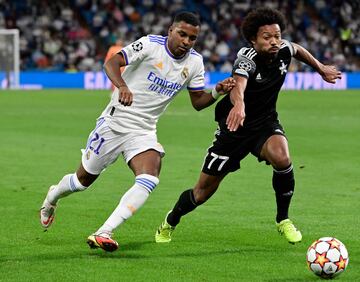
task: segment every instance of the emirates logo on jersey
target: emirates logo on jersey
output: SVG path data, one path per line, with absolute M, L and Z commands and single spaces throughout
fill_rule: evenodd
M 184 68 L 181 73 L 181 76 L 184 80 L 185 79 L 189 76 L 189 71 L 187 67 L 184 67 Z

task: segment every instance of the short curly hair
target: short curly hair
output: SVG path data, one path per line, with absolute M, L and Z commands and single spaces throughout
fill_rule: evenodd
M 177 23 L 181 21 L 185 21 L 184 22 L 189 24 L 193 26 L 200 26 L 201 24 L 198 16 L 195 14 L 191 12 L 189 12 L 183 11 L 185 12 L 180 12 L 175 15 L 174 18 L 173 23 Z
M 251 39 L 257 36 L 258 29 L 262 26 L 267 25 L 278 24 L 281 30 L 284 31 L 286 27 L 286 21 L 284 15 L 278 11 L 273 9 L 264 7 L 265 8 L 260 8 L 253 10 L 245 17 L 241 27 L 242 33 L 244 37 L 247 41 L 251 43 Z

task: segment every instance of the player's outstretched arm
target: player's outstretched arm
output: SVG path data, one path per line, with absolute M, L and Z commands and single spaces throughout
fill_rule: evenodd
M 225 79 L 217 83 L 215 87 L 211 92 L 212 93 L 205 92 L 204 90 L 198 91 L 189 91 L 191 102 L 194 108 L 199 111 L 209 106 L 215 102 L 219 97 L 221 95 L 223 95 L 231 91 L 231 90 L 235 85 L 235 80 L 231 77 L 226 79 Z
M 329 65 L 325 65 L 320 62 L 308 51 L 303 47 L 298 44 L 294 43 L 292 43 L 295 53 L 294 57 L 299 60 L 305 63 L 313 68 L 321 75 L 324 80 L 330 83 L 335 83 L 337 79 L 341 79 L 341 71 L 337 70 L 335 66 Z
M 226 122 L 227 126 L 230 131 L 235 131 L 240 127 L 238 126 L 243 126 L 243 124 L 245 117 L 244 93 L 247 83 L 247 78 L 239 75 L 235 75 L 234 78 L 236 83 L 234 88 L 231 90 L 230 95 L 230 99 L 233 105 L 233 107 L 230 111 L 227 118 Z
M 130 106 L 132 104 L 133 96 L 131 92 L 128 88 L 125 82 L 122 78 L 120 68 L 121 67 L 126 65 L 126 63 L 122 54 L 118 53 L 110 58 L 104 65 L 104 70 L 106 74 L 116 88 L 118 88 L 119 92 L 119 102 L 124 105 L 126 106 Z

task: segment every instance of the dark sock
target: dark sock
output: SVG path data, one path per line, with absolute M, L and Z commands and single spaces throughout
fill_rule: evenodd
M 272 182 L 273 182 L 273 186 L 276 195 L 277 211 L 276 221 L 279 223 L 281 221 L 288 218 L 288 212 L 292 196 L 294 191 L 295 185 L 295 181 L 294 177 L 293 168 L 291 164 L 289 167 L 283 170 L 279 171 L 274 170 Z
M 192 188 L 188 190 L 184 191 L 180 196 L 171 213 L 167 216 L 167 223 L 174 227 L 180 222 L 180 218 L 184 215 L 190 212 L 195 209 L 198 206 L 196 205 L 194 197 Z

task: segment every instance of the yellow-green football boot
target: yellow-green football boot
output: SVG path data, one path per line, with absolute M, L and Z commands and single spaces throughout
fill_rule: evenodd
M 167 220 L 167 216 L 166 216 L 165 220 L 162 223 L 157 230 L 155 235 L 155 239 L 156 243 L 169 243 L 171 240 L 171 236 L 175 228 L 169 224 L 168 224 Z M 167 215 L 168 215 L 171 211 L 169 211 Z
M 277 229 L 280 234 L 285 236 L 289 243 L 294 244 L 300 242 L 302 239 L 302 235 L 300 231 L 294 226 L 293 222 L 289 219 L 284 219 L 286 220 L 282 220 L 280 223 L 276 223 Z

